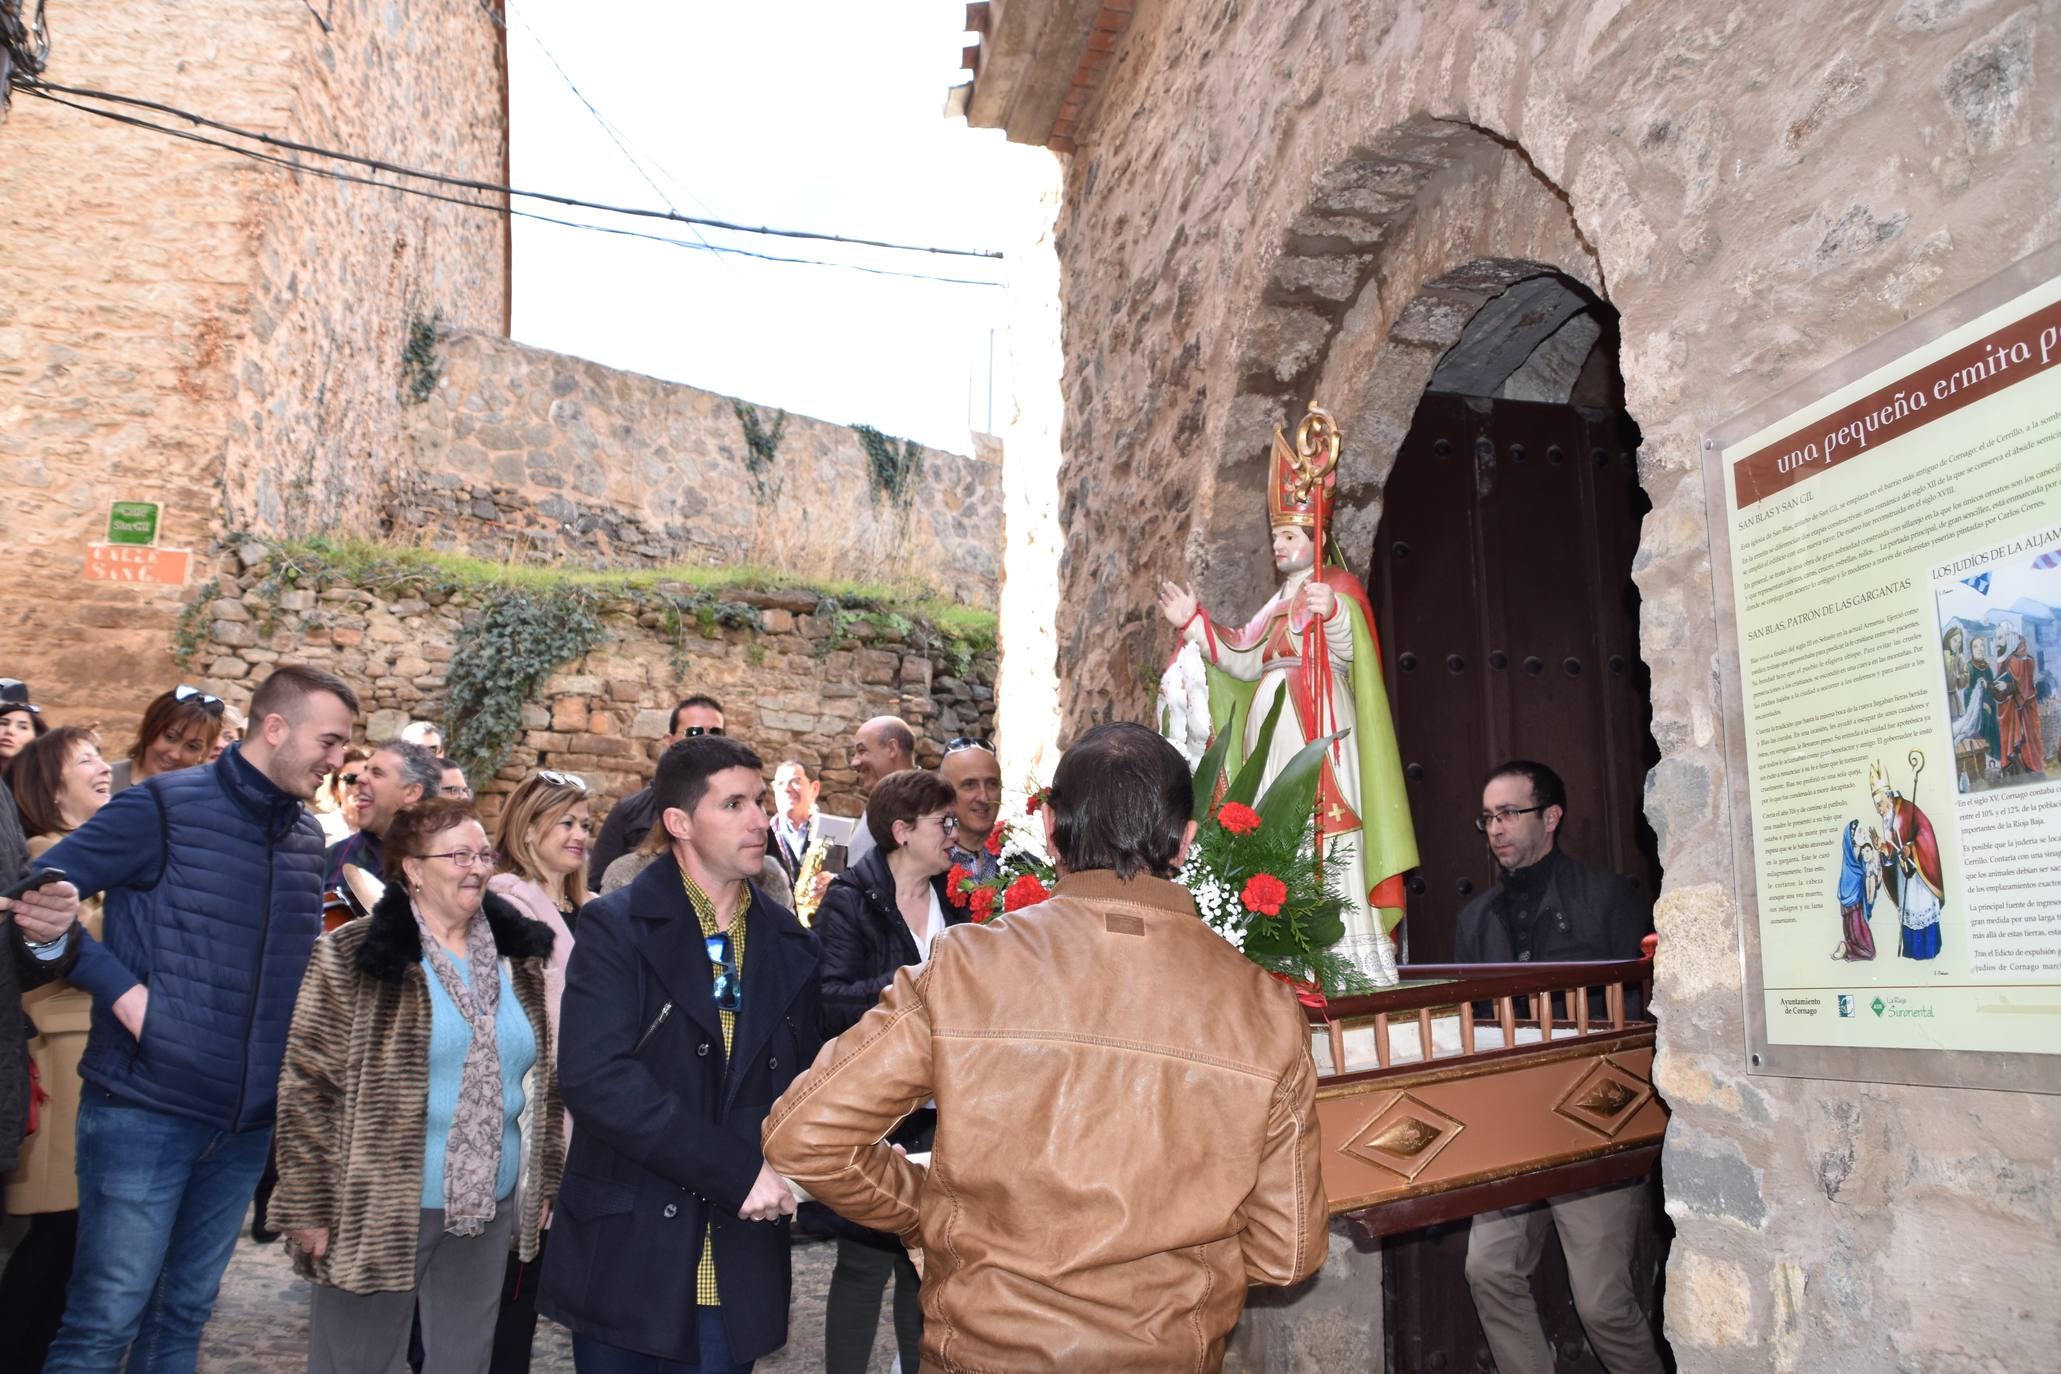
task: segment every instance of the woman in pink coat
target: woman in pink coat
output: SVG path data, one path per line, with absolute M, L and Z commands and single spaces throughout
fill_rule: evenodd
M 586 860 L 591 844 L 592 819 L 587 784 L 577 775 L 548 769 L 535 772 L 516 789 L 501 812 L 495 842 L 496 872 L 487 889 L 552 930 L 555 942 L 545 969 L 545 993 L 554 1065 L 557 1051 L 560 1005 L 579 909 L 587 899 Z M 527 1374 L 536 1321 L 535 1284 L 543 1256 L 541 1248 L 536 1260 L 525 1266 L 511 1253 L 497 1322 L 490 1374 Z M 568 1116 L 564 1130 L 568 1142 L 572 1127 Z

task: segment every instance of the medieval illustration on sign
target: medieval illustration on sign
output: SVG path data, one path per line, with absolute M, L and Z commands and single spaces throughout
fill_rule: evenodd
M 1370 605 L 1360 580 L 1335 562 L 1327 566 L 1324 534 L 1341 438 L 1330 414 L 1313 405 L 1291 441 L 1276 428 L 1268 489 L 1273 561 L 1282 581 L 1273 596 L 1241 627 L 1220 622 L 1203 611 L 1193 589 L 1167 580 L 1159 590 L 1159 607 L 1187 648 L 1199 653 L 1206 679 L 1210 734 L 1226 741 L 1226 777 L 1265 744 L 1262 792 L 1308 745 L 1327 738 L 1315 794 L 1316 862 L 1335 876 L 1345 897 L 1345 936 L 1335 949 L 1379 987 L 1398 982 L 1392 933 L 1403 915 L 1403 874 L 1418 860 Z M 1195 726 L 1178 673 L 1171 673 L 1161 721 Z M 1263 725 L 1279 713 L 1279 728 L 1268 735 Z
M 1858 818 L 1847 822 L 1838 844 L 1839 873 L 1837 890 L 1840 920 L 1840 938 L 1833 949 L 1832 958 L 1848 962 L 1871 961 L 1877 956 L 1871 923 L 1875 903 L 1881 891 L 1880 846 L 1872 831 L 1864 838 Z
M 2061 699 L 2054 671 L 2061 640 L 2061 544 L 1969 573 L 1935 590 L 1958 791 L 1968 793 L 2048 782 L 2061 776 L 2055 741 L 2061 732 Z
M 1880 762 L 1869 765 L 1869 796 L 1877 818 L 1867 825 L 1863 842 L 1858 822 L 1849 822 L 1847 843 L 1842 853 L 1839 886 L 1845 951 L 1836 956 L 1850 960 L 1874 958 L 1874 941 L 1867 923 L 1877 895 L 1886 896 L 1896 913 L 1899 925 L 1898 956 L 1916 960 L 1937 959 L 1943 947 L 1941 924 L 1946 896 L 1939 844 L 1931 821 L 1915 800 L 1925 761 L 1922 751 L 1912 748 L 1905 758 L 1911 773 L 1908 790 L 1897 789 Z M 1849 905 L 1850 896 L 1859 896 L 1860 908 L 1856 914 Z

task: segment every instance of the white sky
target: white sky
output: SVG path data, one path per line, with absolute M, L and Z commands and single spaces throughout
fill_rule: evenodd
M 942 115 L 947 88 L 959 82 L 964 0 L 785 0 L 780 5 L 707 0 L 512 0 L 508 27 L 513 185 L 662 210 L 664 203 L 552 68 L 546 50 L 605 117 L 679 211 L 747 224 L 811 229 L 896 242 L 999 250 L 1021 202 L 1016 159 L 998 131 L 971 129 Z M 869 275 L 841 268 L 775 264 L 516 219 L 514 223 L 514 336 L 519 341 L 841 423 L 862 422 L 942 448 L 969 452 L 968 427 L 985 428 L 990 325 L 1002 315 L 1003 290 Z M 708 241 L 790 256 L 844 260 L 942 275 L 1000 280 L 1001 263 L 701 230 Z M 519 202 L 558 216 L 611 223 L 691 240 L 687 226 Z

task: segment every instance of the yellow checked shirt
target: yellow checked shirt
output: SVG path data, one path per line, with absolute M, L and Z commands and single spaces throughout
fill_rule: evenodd
M 720 1306 L 713 1250 L 712 1227 L 704 1237 L 704 1250 L 697 1271 L 697 1303 L 701 1306 Z M 681 880 L 705 938 L 722 934 L 713 900 L 683 872 Z M 734 914 L 728 932 L 740 987 L 744 964 L 747 923 L 745 918 L 750 902 L 750 891 L 747 884 L 740 907 Z M 734 1040 L 736 1012 L 719 1009 L 718 1014 L 723 1041 L 726 1067 Z M 713 981 L 715 970 L 712 965 L 711 976 Z

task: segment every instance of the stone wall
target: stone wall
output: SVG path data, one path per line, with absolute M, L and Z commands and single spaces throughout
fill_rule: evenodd
M 502 324 L 506 280 L 503 218 L 306 177 L 20 95 L 0 131 L 0 242 L 8 286 L 0 295 L 0 462 L 7 476 L 0 554 L 10 573 L 0 605 L 0 673 L 25 678 L 68 715 L 125 724 L 175 671 L 167 650 L 188 588 L 83 583 L 84 546 L 103 536 L 110 500 L 161 502 L 163 545 L 201 550 L 225 527 L 369 529 L 372 517 L 356 475 L 397 450 L 400 337 L 411 311 L 483 328 Z M 50 80 L 164 101 L 246 127 L 499 181 L 503 166 L 501 30 L 476 0 L 428 0 L 404 6 L 349 0 L 323 5 L 330 32 L 301 4 L 230 0 L 199 7 L 86 0 L 51 8 Z
M 919 474 L 906 507 L 873 492 L 862 443 L 849 427 L 798 415 L 789 416 L 772 464 L 757 481 L 747 467 L 744 431 L 730 398 L 475 333 L 459 331 L 439 344 L 442 380 L 426 403 L 408 410 L 407 467 L 388 497 L 387 525 L 394 535 L 497 557 L 572 556 L 591 566 L 757 563 L 807 577 L 926 583 L 981 608 L 995 605 L 1002 537 L 1000 464 L 922 449 Z M 760 408 L 769 427 L 778 412 Z
M 1675 1112 L 1664 1172 L 1677 1234 L 1670 1266 L 1667 1328 L 1683 1369 L 1855 1371 L 2037 1367 L 2050 1361 L 2061 1323 L 2044 1278 L 2061 1207 L 2055 1098 L 1759 1078 L 1745 1074 L 1735 906 L 1721 811 L 1725 782 L 1698 437 L 1712 427 L 2058 235 L 2053 150 L 2061 133 L 2061 38 L 2054 6 L 1961 0 L 1887 0 L 1842 10 L 1759 2 L 1719 9 L 1628 0 L 1516 0 L 1487 7 L 1337 0 L 1285 5 L 1211 2 L 1140 5 L 1075 136 L 1060 227 L 1067 369 L 1059 660 L 1071 731 L 1111 714 L 1142 718 L 1172 634 L 1156 620 L 1149 590 L 1162 570 L 1195 576 L 1213 609 L 1242 616 L 1265 594 L 1263 468 L 1271 425 L 1317 394 L 1341 411 L 1348 438 L 1340 532 L 1365 547 L 1394 450 L 1431 368 L 1481 303 L 1526 272 L 1557 271 L 1619 310 L 1627 406 L 1644 431 L 1640 476 L 1653 503 L 1637 564 L 1660 763 L 1648 781 L 1647 814 L 1662 844 L 1659 1081 Z
M 724 703 L 728 733 L 752 746 L 772 769 L 782 758 L 797 758 L 822 774 L 826 810 L 855 816 L 864 804 L 848 762 L 853 729 L 872 715 L 899 714 L 920 734 L 919 761 L 934 767 L 944 741 L 961 734 L 993 738 L 995 658 L 991 649 L 959 661 L 917 622 L 907 629 L 890 617 L 840 619 L 813 592 L 726 592 L 753 612 L 757 627 L 668 630 L 668 618 L 653 599 L 626 595 L 605 600 L 599 610 L 609 636 L 592 653 L 560 667 L 522 709 L 522 729 L 496 779 L 471 778 L 490 818 L 504 795 L 536 766 L 579 772 L 597 792 L 597 821 L 616 797 L 647 784 L 678 698 L 703 691 Z M 286 586 L 259 546 L 221 556 L 208 597 L 190 619 L 195 634 L 187 656 L 201 685 L 241 707 L 271 666 L 283 660 L 311 663 L 338 673 L 362 695 L 361 740 L 390 738 L 412 719 L 445 723 L 448 665 L 491 591 L 357 582 L 324 574 Z

